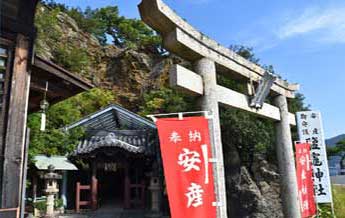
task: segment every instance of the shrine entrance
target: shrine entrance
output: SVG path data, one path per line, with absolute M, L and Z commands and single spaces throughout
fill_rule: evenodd
M 123 208 L 124 207 L 125 173 L 125 169 L 120 164 L 114 163 L 106 164 L 104 168 L 98 168 L 97 176 L 98 182 L 98 194 L 99 204 L 98 202 L 99 207 L 107 207 L 111 206 L 114 207 Z
M 139 159 L 136 163 L 134 159 L 134 163 L 126 164 L 120 162 L 104 163 L 98 163 L 97 173 L 96 177 L 98 182 L 98 189 L 97 193 L 98 205 L 99 208 L 106 207 L 121 208 L 128 209 L 145 208 L 145 202 L 147 183 L 147 179 L 144 174 L 145 169 L 141 166 L 143 165 Z
M 79 188 L 76 193 L 76 211 L 80 212 L 81 207 L 85 206 L 94 210 L 107 208 L 130 209 L 144 209 L 148 183 L 149 183 L 149 178 L 145 174 L 145 160 L 141 158 L 130 157 L 131 155 L 117 149 L 113 148 L 114 151 L 108 151 L 106 153 L 101 149 L 92 153 L 96 153 L 97 158 L 92 159 L 89 164 L 91 166 L 89 171 L 86 173 L 89 174 L 88 179 L 81 179 L 85 184 L 79 181 L 77 183 L 77 190 Z
M 139 210 L 143 210 L 154 213 L 159 213 L 161 209 L 160 199 L 162 199 L 161 184 L 161 170 L 158 163 L 159 158 L 158 143 L 155 124 L 117 105 L 110 105 L 94 113 L 69 126 L 65 127 L 66 131 L 77 127 L 81 127 L 85 129 L 85 135 L 80 141 L 78 145 L 68 158 L 77 165 L 80 170 L 79 175 L 74 181 L 76 183 L 80 182 L 80 191 L 76 190 L 76 199 L 75 208 L 78 213 L 82 209 L 91 209 L 95 212 L 105 209 L 112 212 L 115 208 L 117 212 L 133 212 L 132 209 Z

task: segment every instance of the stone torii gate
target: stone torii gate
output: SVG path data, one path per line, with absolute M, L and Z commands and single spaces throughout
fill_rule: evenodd
M 289 83 L 277 78 L 271 88 L 271 96 L 274 96 L 274 102 L 275 106 L 265 103 L 261 109 L 254 109 L 249 106 L 250 100 L 249 96 L 221 86 L 217 85 L 216 76 L 217 73 L 222 73 L 238 80 L 259 82 L 265 74 L 265 70 L 253 63 L 245 59 L 199 32 L 179 16 L 160 0 L 142 0 L 139 6 L 142 20 L 162 35 L 164 47 L 169 51 L 178 55 L 194 64 L 194 72 L 185 68 L 180 65 L 174 65 L 170 71 L 170 83 L 171 85 L 196 96 L 201 96 L 201 104 L 202 110 L 209 111 L 213 113 L 212 125 L 213 129 L 213 148 L 214 155 L 217 159 L 217 164 L 214 164 L 214 170 L 216 178 L 215 186 L 217 191 L 217 201 L 221 203 L 218 207 L 217 212 L 217 218 L 227 218 L 226 191 L 224 173 L 223 156 L 219 118 L 219 104 L 228 107 L 235 108 L 250 112 L 269 119 L 276 121 L 277 158 L 279 162 L 279 167 L 281 178 L 281 192 L 283 204 L 283 211 L 286 218 L 300 218 L 296 174 L 292 140 L 291 134 L 290 125 L 296 125 L 295 116 L 288 112 L 287 98 L 294 98 L 294 92 L 298 90 L 298 85 Z

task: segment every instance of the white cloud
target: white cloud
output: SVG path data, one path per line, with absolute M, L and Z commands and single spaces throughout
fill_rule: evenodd
M 331 7 L 327 8 L 309 8 L 304 11 L 301 15 L 294 16 L 290 16 L 283 24 L 276 33 L 279 39 L 286 39 L 297 36 L 307 35 L 313 38 L 312 40 L 323 42 L 332 43 L 345 43 L 345 7 Z

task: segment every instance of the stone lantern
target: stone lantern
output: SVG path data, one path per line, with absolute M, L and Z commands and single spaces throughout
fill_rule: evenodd
M 161 213 L 160 209 L 161 203 L 161 194 L 162 188 L 160 182 L 160 180 L 158 176 L 151 176 L 150 185 L 148 188 L 151 192 L 151 211 L 145 216 L 148 218 L 156 218 L 161 217 Z
M 59 192 L 58 185 L 58 180 L 62 179 L 62 176 L 57 173 L 54 172 L 54 166 L 49 164 L 48 169 L 49 172 L 43 175 L 43 179 L 45 179 L 46 190 L 45 188 L 44 192 L 46 193 L 47 197 L 47 208 L 45 217 L 47 218 L 51 218 L 55 217 L 54 208 L 54 196 Z

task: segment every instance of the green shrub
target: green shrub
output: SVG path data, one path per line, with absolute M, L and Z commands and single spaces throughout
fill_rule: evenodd
M 57 209 L 64 207 L 63 206 L 63 200 L 59 198 L 60 199 L 55 199 L 54 204 L 54 208 Z
M 59 45 L 53 52 L 53 56 L 55 57 L 55 62 L 61 65 L 65 68 L 71 71 L 82 75 L 85 74 L 86 70 L 88 70 L 91 64 L 90 65 L 90 60 L 89 56 L 86 51 L 86 49 L 77 47 L 72 45 L 67 46 L 63 45 Z
M 45 212 L 47 207 L 47 201 L 45 200 L 41 200 L 43 201 L 38 201 L 33 204 L 34 208 L 40 211 L 41 211 Z
M 45 199 L 46 200 L 41 200 L 36 202 L 33 204 L 34 208 L 40 211 L 45 212 L 47 207 L 47 200 Z M 63 207 L 63 200 L 61 199 L 55 199 L 54 202 L 54 209 L 58 209 L 62 207 Z
M 143 106 L 141 106 L 141 110 L 140 114 L 143 115 L 158 113 L 180 112 L 192 110 L 195 105 L 192 98 L 186 96 L 170 88 L 163 87 L 158 90 L 153 90 L 144 95 L 144 99 Z
M 116 98 L 111 91 L 96 88 L 75 96 L 51 106 L 47 112 L 47 127 L 45 132 L 40 131 L 40 127 L 41 117 L 40 113 L 33 113 L 28 116 L 28 126 L 31 130 L 29 153 L 29 159 L 31 163 L 34 156 L 39 154 L 54 155 L 65 155 L 73 150 L 81 137 L 83 137 L 85 131 L 81 128 L 76 128 L 67 132 L 65 132 L 62 128 L 72 123 L 77 121 L 83 117 L 98 110 L 103 107 L 108 105 L 114 102 Z
M 59 29 L 57 16 L 60 12 L 60 8 L 49 9 L 45 7 L 39 3 L 38 7 L 37 5 L 37 10 L 35 20 L 35 24 L 37 31 L 36 49 L 36 53 L 39 55 L 44 55 L 45 53 L 45 49 L 48 48 L 55 48 L 56 45 L 61 35 L 61 30 Z

